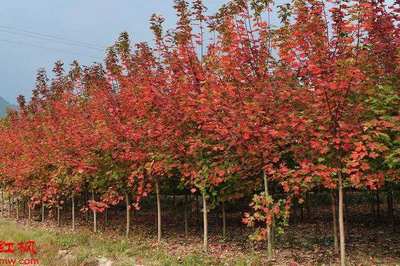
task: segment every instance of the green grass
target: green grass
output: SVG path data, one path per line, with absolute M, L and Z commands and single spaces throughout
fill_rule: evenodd
M 189 265 L 260 265 L 260 258 L 253 254 L 234 256 L 226 260 L 221 260 L 214 256 L 207 255 L 195 248 L 191 251 L 180 256 L 172 255 L 168 254 L 166 243 L 156 246 L 153 239 L 146 239 L 146 235 L 137 235 L 127 239 L 121 236 L 115 236 L 99 233 L 95 235 L 88 230 L 81 230 L 74 233 L 68 230 L 42 227 L 30 227 L 19 224 L 9 220 L 0 220 L 0 240 L 9 241 L 16 243 L 21 241 L 34 240 L 38 249 L 38 253 L 34 257 L 40 260 L 40 265 L 53 266 L 68 265 L 64 255 L 60 259 L 59 250 L 67 250 L 70 255 L 69 265 L 97 265 L 96 258 L 103 257 L 113 261 L 113 265 Z M 22 258 L 27 256 L 16 253 L 10 257 Z M 5 258 L 6 255 L 0 254 L 0 258 Z
M 318 227 L 322 230 L 316 233 L 314 224 L 303 224 L 288 229 L 285 235 L 277 239 L 278 248 L 274 261 L 267 262 L 265 249 L 261 246 L 237 245 L 239 241 L 227 242 L 216 239 L 210 240 L 210 252 L 206 254 L 202 251 L 202 244 L 201 237 L 193 235 L 186 239 L 181 235 L 165 230 L 164 241 L 157 245 L 154 232 L 148 231 L 141 227 L 133 227 L 130 239 L 122 236 L 120 230 L 101 232 L 95 234 L 86 227 L 80 227 L 76 232 L 72 232 L 68 227 L 58 228 L 48 224 L 44 225 L 37 223 L 32 226 L 27 226 L 11 220 L 0 219 L 0 240 L 17 243 L 22 241 L 35 240 L 39 252 L 33 257 L 40 260 L 40 265 L 51 266 L 97 265 L 98 258 L 106 258 L 113 262 L 112 266 L 135 265 L 236 265 L 242 266 L 249 265 L 287 265 L 295 260 L 301 265 L 337 265 L 337 257 L 333 252 L 329 226 Z M 350 265 L 400 265 L 398 245 L 398 235 L 390 231 L 383 234 L 384 228 L 376 232 L 383 232 L 372 236 L 369 228 L 353 228 L 353 235 L 370 237 L 353 238 L 352 246 L 348 246 L 347 254 Z M 8 257 L 19 258 L 29 257 L 16 253 Z M 60 257 L 60 251 L 67 252 L 68 254 Z M 0 253 L 0 259 L 7 258 L 5 254 Z

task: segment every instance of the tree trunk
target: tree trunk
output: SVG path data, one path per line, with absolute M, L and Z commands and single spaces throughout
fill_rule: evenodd
M 28 225 L 32 224 L 31 223 L 31 206 L 29 202 L 28 203 Z
M 8 217 L 11 218 L 11 205 L 12 205 L 11 201 L 11 197 L 9 197 L 8 202 Z
M 157 177 L 155 183 L 156 189 L 157 213 L 157 240 L 159 244 L 161 241 L 162 228 L 161 225 L 161 209 L 160 194 L 159 181 Z
M 106 227 L 108 224 L 108 208 L 106 208 L 104 212 L 104 226 Z
M 375 204 L 375 202 L 373 196 L 373 192 L 371 191 L 372 192 L 368 192 L 368 197 L 369 195 L 368 199 L 369 199 L 371 214 L 371 217 L 376 217 Z
M 57 205 L 57 226 L 60 227 L 60 207 L 61 206 Z
M 18 222 L 19 218 L 19 199 L 17 199 L 16 202 L 16 219 Z
M 187 204 L 187 197 L 188 197 L 185 193 L 184 204 L 184 226 L 185 238 L 189 237 L 188 236 L 188 221 Z
M 26 217 L 27 204 L 27 200 L 25 199 L 24 198 L 23 205 L 23 216 Z
M 45 207 L 43 202 L 42 201 L 41 210 L 41 220 L 43 224 L 45 221 Z
M 312 216 L 311 218 L 311 209 L 310 204 L 311 204 L 310 200 L 311 202 L 310 197 L 310 193 L 308 192 L 306 192 L 306 198 L 305 203 L 306 211 L 307 219 L 310 220 L 311 220 Z
M 1 216 L 4 217 L 5 215 L 4 211 L 5 209 L 4 194 L 3 189 L 1 192 L 1 207 L 0 205 L 1 211 Z
M 88 192 L 89 191 L 85 190 L 84 197 L 84 202 L 83 204 L 84 206 L 88 203 L 89 199 Z M 89 212 L 86 211 L 85 214 L 85 220 L 87 224 L 89 221 Z
M 337 206 L 335 191 L 331 191 L 331 199 L 332 215 L 333 231 L 334 249 L 335 253 L 338 254 L 339 249 L 338 238 L 337 219 L 337 211 L 336 204 Z
M 205 191 L 202 192 L 203 208 L 203 249 L 206 253 L 207 252 L 208 246 L 208 223 L 207 210 L 207 206 L 206 195 Z
M 389 188 L 389 190 L 387 192 L 387 214 L 390 219 L 393 215 L 393 194 L 391 188 Z
M 75 231 L 75 201 L 73 193 L 71 197 L 72 211 L 72 230 Z
M 200 210 L 198 196 L 196 193 L 195 197 L 196 215 L 196 223 L 197 227 L 196 231 L 200 228 L 199 223 L 200 225 Z
M 339 203 L 339 231 L 340 251 L 340 264 L 341 266 L 345 266 L 346 260 L 345 261 L 346 256 L 345 251 L 345 240 L 344 219 L 344 212 L 343 208 L 344 206 L 343 189 L 343 185 L 342 174 L 343 173 L 339 172 L 338 179 L 338 183 Z
M 226 216 L 225 207 L 225 203 L 223 200 L 222 204 L 221 208 L 222 206 L 222 234 L 224 240 L 226 237 Z
M 345 206 L 344 207 L 345 217 L 345 221 L 348 225 L 350 221 L 350 217 L 351 219 L 349 212 L 350 212 L 349 208 L 350 204 L 349 205 L 350 200 L 348 195 L 352 195 L 348 193 L 350 192 L 351 194 L 351 190 L 346 190 L 344 189 L 343 193 Z
M 95 234 L 97 231 L 97 212 L 94 208 L 93 213 L 93 230 Z M 92 200 L 94 203 L 95 199 L 94 192 L 92 190 Z
M 394 212 L 394 203 L 393 194 L 393 190 L 391 186 L 392 185 L 390 185 L 387 192 L 387 209 L 388 217 L 393 229 L 393 231 L 395 231 L 395 227 Z
M 350 219 L 351 217 L 349 213 L 350 211 L 349 207 L 350 201 L 348 195 L 349 190 L 346 190 L 344 187 L 343 191 L 344 205 L 344 224 L 346 224 L 345 229 L 344 227 L 345 233 L 345 237 L 346 241 L 350 241 L 350 229 L 351 231 L 350 225 L 351 227 Z
M 125 193 L 126 205 L 126 235 L 127 239 L 129 237 L 130 227 L 130 204 L 129 197 L 128 193 Z
M 272 219 L 271 230 L 270 228 L 271 232 L 271 242 L 272 250 L 272 254 L 274 254 L 275 246 L 275 218 L 273 215 Z
M 379 190 L 376 190 L 376 214 L 377 222 L 380 218 L 380 197 Z
M 267 256 L 269 261 L 273 256 L 272 236 L 271 233 L 271 225 L 269 224 L 267 224 Z M 268 188 L 268 181 L 265 172 L 263 173 L 264 183 L 264 191 L 266 199 L 268 199 L 269 195 Z
M 300 213 L 301 210 L 300 205 L 297 200 L 294 200 L 293 203 L 293 213 L 292 217 L 289 217 L 289 219 L 293 219 L 293 222 L 297 224 L 298 223 L 299 223 L 301 218 L 300 217 L 301 214 Z
M 177 224 L 178 214 L 176 206 L 176 196 L 174 193 L 173 198 L 173 205 L 172 218 L 173 218 L 172 220 L 174 224 Z
M 302 223 L 304 219 L 304 207 L 302 203 L 300 206 L 300 217 Z

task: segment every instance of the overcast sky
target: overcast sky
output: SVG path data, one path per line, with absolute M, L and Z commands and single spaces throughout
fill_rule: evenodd
M 134 41 L 150 41 L 152 36 L 149 26 L 149 17 L 154 13 L 163 14 L 167 19 L 166 26 L 171 27 L 175 24 L 175 14 L 173 8 L 173 0 L 52 0 L 2 0 L 0 7 L 0 95 L 10 102 L 15 104 L 15 98 L 20 94 L 30 97 L 35 80 L 36 71 L 42 66 L 51 71 L 54 61 L 61 59 L 68 65 L 76 58 L 83 64 L 89 64 L 94 61 L 98 62 L 102 60 L 105 48 L 113 43 L 121 31 L 128 31 Z M 214 11 L 227 0 L 204 0 L 210 12 Z

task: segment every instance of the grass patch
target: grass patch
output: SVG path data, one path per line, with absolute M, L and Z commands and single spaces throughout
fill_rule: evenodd
M 13 221 L 1 219 L 0 222 L 0 240 L 16 243 L 30 240 L 34 240 L 36 244 L 38 253 L 33 257 L 39 259 L 41 265 L 67 265 L 67 261 L 69 266 L 78 265 L 98 265 L 97 258 L 106 258 L 112 261 L 115 266 L 135 265 L 228 265 L 258 265 L 261 261 L 259 256 L 251 254 L 222 259 L 212 255 L 201 252 L 201 244 L 199 243 L 198 247 L 190 245 L 191 249 L 187 252 L 182 252 L 183 255 L 177 254 L 170 254 L 169 249 L 169 244 L 165 243 L 157 246 L 153 239 L 133 232 L 133 236 L 128 239 L 117 235 L 113 236 L 109 234 L 103 233 L 94 234 L 88 230 L 80 230 L 76 232 L 72 232 L 69 230 L 50 227 L 46 227 L 38 225 L 34 226 L 27 226 L 18 224 Z M 17 252 L 10 257 L 24 258 L 28 257 Z

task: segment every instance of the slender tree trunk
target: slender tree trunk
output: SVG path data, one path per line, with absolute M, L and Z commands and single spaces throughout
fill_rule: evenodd
M 342 174 L 343 173 L 339 172 L 338 179 L 338 183 L 339 203 L 339 231 L 340 251 L 340 264 L 341 266 L 345 266 L 346 261 L 345 246 L 345 240 L 344 219 L 344 212 L 343 208 L 344 206 L 343 189 L 343 185 Z
M 187 197 L 188 197 L 185 193 L 184 204 L 184 226 L 185 238 L 189 237 L 188 236 L 188 221 L 187 204 Z
M 71 197 L 71 201 L 72 209 L 71 207 L 72 215 L 72 230 L 75 231 L 75 199 L 73 193 Z
M 335 253 L 338 254 L 339 250 L 338 238 L 337 219 L 337 211 L 336 204 L 337 206 L 335 191 L 331 191 L 331 198 L 332 216 L 333 230 L 334 248 Z
M 387 214 L 389 218 L 392 218 L 393 214 L 393 194 L 391 188 L 389 188 L 389 190 L 387 192 Z
M 27 205 L 27 201 L 24 197 L 23 206 L 23 216 L 26 217 L 26 211 Z
M 350 212 L 349 208 L 350 204 L 350 200 L 348 195 L 352 195 L 348 193 L 351 193 L 351 190 L 346 190 L 345 188 L 343 192 L 345 204 L 344 209 L 345 207 L 345 222 L 348 222 L 347 225 L 350 221 L 350 217 L 351 219 L 349 212 Z
M 350 201 L 348 196 L 350 191 L 351 190 L 346 190 L 344 187 L 343 191 L 344 205 L 344 224 L 346 225 L 344 229 L 345 231 L 345 237 L 346 241 L 350 241 L 350 229 L 351 231 L 350 224 L 351 226 L 350 219 L 351 219 L 350 212 L 350 207 L 349 209 Z
M 129 197 L 128 193 L 125 193 L 126 205 L 126 237 L 129 237 L 130 227 L 130 204 Z
M 272 240 L 271 229 L 271 225 L 267 224 L 267 256 L 269 260 L 273 257 L 273 251 Z M 268 188 L 268 182 L 267 177 L 264 171 L 263 175 L 264 181 L 264 190 L 265 196 L 268 200 L 269 195 Z
M 380 197 L 379 190 L 376 190 L 376 215 L 378 221 L 380 218 Z
M 226 202 L 222 201 L 222 207 L 221 205 L 222 209 L 222 234 L 224 240 L 226 237 L 226 216 L 225 207 L 225 203 Z
M 375 205 L 374 203 L 373 192 L 371 191 L 372 192 L 368 192 L 370 206 L 371 212 L 371 217 L 376 217 Z
M 307 219 L 310 220 L 311 218 L 311 209 L 310 204 L 311 204 L 310 200 L 311 202 L 310 197 L 310 193 L 308 192 L 306 192 L 306 199 L 305 203 L 306 211 Z
M 19 218 L 19 199 L 17 199 L 16 202 L 16 219 L 18 222 Z
M 60 221 L 60 207 L 61 206 L 57 205 L 57 225 L 59 228 L 61 224 Z
M 161 207 L 160 194 L 159 181 L 157 177 L 156 180 L 155 184 L 156 188 L 156 192 L 157 214 L 157 240 L 159 244 L 161 241 L 162 230 L 161 223 Z
M 106 208 L 104 212 L 104 222 L 105 228 L 108 224 L 108 208 Z
M 208 249 L 208 223 L 207 206 L 206 195 L 205 191 L 202 192 L 203 208 L 203 249 L 206 253 Z
M 11 218 L 11 205 L 12 205 L 11 201 L 11 197 L 9 197 L 8 202 L 8 217 Z
M 392 186 L 390 185 L 387 192 L 387 207 L 388 217 L 393 229 L 394 232 L 395 230 L 394 207 L 393 190 Z
M 196 211 L 196 219 L 197 231 L 200 227 L 199 225 L 200 223 L 200 210 L 198 196 L 196 193 L 195 197 Z
M 97 212 L 94 208 L 93 213 L 93 230 L 95 234 L 97 231 Z M 95 200 L 94 191 L 92 191 L 92 201 L 94 201 Z
M 295 222 L 299 221 L 298 220 L 299 214 L 297 203 L 296 201 L 293 201 L 292 207 L 293 206 L 290 211 L 291 212 L 290 215 L 289 219 L 291 219 Z M 290 223 L 290 220 L 289 221 Z
M 272 250 L 272 254 L 274 254 L 275 246 L 275 216 L 272 216 L 271 232 L 271 242 Z
M 1 213 L 2 218 L 3 217 L 5 216 L 4 209 L 5 211 L 4 193 L 2 189 L 1 194 L 1 207 L 0 205 L 1 211 L 0 209 Z
M 88 192 L 89 191 L 85 190 L 84 197 L 84 202 L 83 204 L 84 206 L 88 203 L 89 199 Z M 87 224 L 89 221 L 89 214 L 86 210 L 85 215 L 85 220 Z
M 173 218 L 172 220 L 175 225 L 177 223 L 178 211 L 177 213 L 176 202 L 176 196 L 174 193 L 173 198 L 173 205 L 172 218 Z
M 304 207 L 302 203 L 300 206 L 300 218 L 303 223 L 304 220 Z
M 6 201 L 6 197 L 5 199 L 4 195 L 2 191 L 2 213 L 3 217 L 6 217 L 6 208 L 7 210 Z
M 31 214 L 31 206 L 29 202 L 28 203 L 28 225 L 32 224 L 31 223 L 31 217 L 32 219 Z
M 45 221 L 45 207 L 43 202 L 42 201 L 41 210 L 41 220 L 43 224 Z

